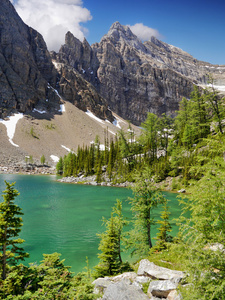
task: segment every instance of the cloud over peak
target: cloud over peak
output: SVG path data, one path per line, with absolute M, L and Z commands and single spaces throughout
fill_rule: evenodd
M 35 29 L 42 34 L 45 40 L 49 50 L 53 50 L 58 51 L 61 45 L 64 44 L 65 37 L 66 31 L 71 31 L 73 34 L 75 36 L 82 41 L 84 37 L 89 31 L 80 24 L 84 23 L 92 19 L 91 14 L 89 10 L 83 7 L 83 2 L 79 0 L 18 0 L 17 2 L 14 0 L 14 5 L 18 13 L 25 23 Z
M 143 42 L 148 40 L 153 36 L 157 38 L 162 38 L 162 35 L 157 31 L 159 30 L 154 29 L 144 25 L 143 23 L 135 23 L 137 24 L 130 26 L 132 25 L 126 25 L 129 26 L 131 30 L 139 39 L 143 41 Z

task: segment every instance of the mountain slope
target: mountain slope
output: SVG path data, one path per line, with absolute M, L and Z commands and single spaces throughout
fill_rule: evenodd
M 113 117 L 107 106 L 105 100 L 98 95 L 94 88 L 79 75 L 76 71 L 70 72 L 64 65 L 63 74 L 57 70 L 53 64 L 45 43 L 41 35 L 36 31 L 25 24 L 18 15 L 13 6 L 9 0 L 2 0 L 0 3 L 0 96 L 0 117 L 5 117 L 9 114 L 17 111 L 25 113 L 31 113 L 34 108 L 46 110 L 53 115 L 58 113 L 60 105 L 63 99 L 71 102 L 85 111 L 88 109 L 92 111 L 102 118 L 107 118 L 113 122 Z
M 135 124 L 139 124 L 146 119 L 147 112 L 152 112 L 158 114 L 166 113 L 173 116 L 178 108 L 179 103 L 183 96 L 189 98 L 194 84 L 203 85 L 207 84 L 207 73 L 212 73 L 217 85 L 225 85 L 225 66 L 216 66 L 196 60 L 191 55 L 176 47 L 166 44 L 153 37 L 150 41 L 143 43 L 132 33 L 129 27 L 123 26 L 117 21 L 111 27 L 108 33 L 102 38 L 101 42 L 89 46 L 86 40 L 82 43 L 74 37 L 68 32 L 66 36 L 65 45 L 62 46 L 58 54 L 55 56 L 58 61 L 67 63 L 80 72 L 83 77 L 94 85 L 99 92 L 107 101 L 111 109 L 126 119 L 128 119 Z

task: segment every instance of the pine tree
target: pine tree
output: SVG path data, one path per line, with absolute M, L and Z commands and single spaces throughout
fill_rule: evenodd
M 3 197 L 4 201 L 0 205 L 0 241 L 2 272 L 1 278 L 5 281 L 7 274 L 7 268 L 11 265 L 16 265 L 19 260 L 24 260 L 25 257 L 28 257 L 23 248 L 18 246 L 18 244 L 21 244 L 25 241 L 17 237 L 21 230 L 22 224 L 22 220 L 21 215 L 23 215 L 21 208 L 17 205 L 13 204 L 15 199 L 19 194 L 18 192 L 14 187 L 15 183 L 11 184 L 5 181 L 6 189 L 3 193 Z

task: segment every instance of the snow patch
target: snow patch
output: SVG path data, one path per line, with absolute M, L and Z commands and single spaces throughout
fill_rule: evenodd
M 105 151 L 105 145 L 103 144 L 99 144 L 99 150 L 101 151 Z M 95 142 L 93 141 L 91 141 L 90 144 L 95 144 Z M 96 145 L 96 147 L 97 147 L 97 146 Z
M 4 120 L 0 119 L 0 123 L 1 123 L 6 126 L 7 131 L 7 135 L 9 139 L 9 141 L 13 146 L 18 147 L 20 147 L 19 146 L 15 144 L 12 140 L 14 136 L 16 128 L 17 122 L 24 117 L 22 113 L 17 113 L 19 114 L 14 114 L 14 115 L 9 117 L 8 116 L 9 120 Z
M 99 148 L 101 151 L 105 151 L 105 145 L 101 144 L 100 143 Z
M 61 100 L 62 98 L 59 94 L 57 90 L 55 89 L 48 83 L 48 88 L 52 89 Z
M 86 111 L 88 112 L 85 112 L 88 116 L 94 119 L 100 123 L 104 124 L 104 121 L 97 117 L 91 112 L 88 110 Z
M 60 146 L 69 152 L 72 152 L 70 151 L 72 150 L 67 147 L 63 145 Z
M 121 129 L 121 125 L 120 127 L 119 123 L 117 119 L 114 119 L 113 124 L 115 126 Z
M 43 114 L 48 113 L 44 110 L 42 111 L 34 108 L 33 111 L 34 112 L 39 112 L 37 113 Z M 46 99 L 46 101 L 47 101 L 47 100 Z
M 61 104 L 60 107 L 59 112 L 62 113 L 66 111 L 65 109 L 65 105 L 63 104 Z
M 117 117 L 116 116 L 113 122 L 113 125 L 121 129 L 121 127 L 119 123 L 121 122 L 125 124 L 127 123 L 121 119 Z
M 206 85 L 206 87 L 208 87 L 212 88 L 212 87 L 217 90 L 219 91 L 223 91 L 224 93 L 225 89 L 225 84 L 224 86 L 214 85 L 213 86 L 210 84 Z
M 50 158 L 55 162 L 59 162 L 59 157 L 55 156 L 56 155 L 51 155 Z
M 116 135 L 116 133 L 110 130 L 108 130 L 111 134 Z

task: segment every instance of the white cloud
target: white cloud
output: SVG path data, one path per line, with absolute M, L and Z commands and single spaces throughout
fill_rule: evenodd
M 161 34 L 157 30 L 144 25 L 143 23 L 137 23 L 134 25 L 128 25 L 133 33 L 141 40 L 143 41 L 147 41 L 148 40 L 153 36 L 157 38 L 162 38 Z
M 82 1 L 80 0 L 18 0 L 14 5 L 18 13 L 26 24 L 30 26 L 35 29 L 42 34 L 45 40 L 49 50 L 53 50 L 58 51 L 61 45 L 64 44 L 65 39 L 65 35 L 67 31 L 71 31 L 76 37 L 82 41 L 84 37 L 87 33 L 87 29 L 82 27 L 80 23 L 86 22 L 92 19 L 90 11 L 82 6 Z

